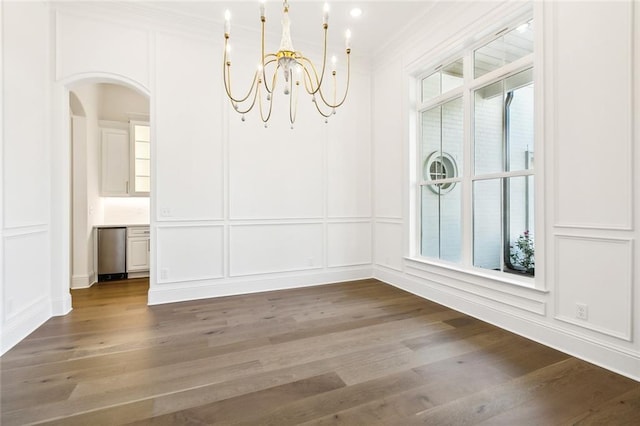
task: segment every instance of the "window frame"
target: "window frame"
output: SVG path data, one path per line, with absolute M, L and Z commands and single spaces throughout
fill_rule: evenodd
M 150 197 L 150 191 L 137 191 L 136 188 L 136 153 L 136 143 L 137 141 L 135 131 L 136 126 L 148 127 L 151 133 L 151 127 L 149 121 L 129 119 L 129 136 L 130 144 L 129 149 L 130 153 L 129 174 L 129 196 L 138 197 Z M 150 154 L 148 159 L 150 168 L 149 173 L 149 179 L 151 179 L 151 147 L 152 141 L 150 136 L 149 145 Z
M 501 29 L 470 43 L 461 43 L 462 47 L 451 50 L 440 60 L 430 66 L 417 69 L 411 76 L 412 81 L 410 98 L 413 102 L 410 137 L 413 141 L 410 153 L 414 158 L 410 181 L 412 188 L 410 198 L 410 210 L 413 217 L 410 221 L 409 260 L 471 274 L 477 276 L 529 288 L 544 290 L 544 263 L 543 254 L 544 234 L 543 219 L 544 208 L 542 171 L 544 167 L 542 146 L 543 116 L 540 106 L 542 102 L 541 54 L 540 15 L 528 10 L 514 19 L 510 19 L 507 25 L 500 25 Z M 536 268 L 535 277 L 490 270 L 473 265 L 473 186 L 475 181 L 507 177 L 534 176 L 534 193 Z M 533 150 L 536 154 L 535 169 L 528 169 L 479 175 L 475 174 L 474 96 L 475 90 L 507 78 L 531 68 L 533 72 L 534 92 L 534 137 Z M 457 178 L 428 181 L 422 177 L 422 116 L 423 112 L 457 98 L 463 97 L 463 159 Z M 454 181 L 462 186 L 461 215 L 461 262 L 453 262 L 421 255 L 422 207 L 421 191 L 423 186 Z M 534 49 L 532 53 L 475 78 L 474 73 L 474 52 L 530 20 L 534 31 Z M 460 59 L 464 61 L 463 85 L 426 100 L 422 100 L 422 80 Z

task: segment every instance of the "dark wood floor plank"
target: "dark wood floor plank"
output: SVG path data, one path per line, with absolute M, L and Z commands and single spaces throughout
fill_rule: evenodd
M 605 386 L 608 394 L 611 387 L 608 379 L 613 373 L 603 374 L 603 370 L 573 357 L 562 361 L 536 370 L 526 375 L 497 386 L 491 387 L 445 404 L 440 404 L 408 419 L 407 424 L 470 425 L 558 424 L 565 420 L 565 416 L 571 416 L 576 409 L 574 395 L 582 402 L 581 409 L 599 401 L 593 399 L 599 392 L 599 385 Z M 616 377 L 618 392 L 623 393 L 633 384 L 630 379 Z
M 204 385 L 177 389 L 173 393 L 160 394 L 147 398 L 109 406 L 103 403 L 104 408 L 100 408 L 99 399 L 94 399 L 94 407 L 89 409 L 91 401 L 82 401 L 82 405 L 87 411 L 79 411 L 75 415 L 71 409 L 67 418 L 73 424 L 90 424 L 92 419 L 114 419 L 127 418 L 126 422 L 121 423 L 114 421 L 110 424 L 120 424 L 134 422 L 152 418 L 169 418 L 164 415 L 206 405 L 275 387 L 295 381 L 299 381 L 325 373 L 331 369 L 323 359 L 322 361 L 308 363 L 271 371 L 250 374 L 251 380 L 242 377 Z M 137 412 L 135 407 L 144 407 L 143 411 Z
M 570 380 L 558 380 L 546 387 L 544 394 L 537 394 L 533 397 L 528 399 L 513 409 L 501 413 L 481 423 L 483 425 L 512 425 L 525 420 L 534 424 L 542 424 L 549 418 L 553 418 L 556 423 L 562 423 L 593 407 L 597 407 L 617 395 L 623 394 L 636 386 L 632 380 L 621 380 L 613 373 L 581 361 L 587 368 L 583 370 L 576 370 L 576 374 L 572 376 Z
M 293 402 L 341 388 L 345 385 L 336 373 L 327 373 L 320 376 L 316 376 L 288 383 L 256 392 L 185 410 L 137 422 L 137 424 L 169 425 L 184 424 L 227 424 L 239 422 L 249 419 L 261 418 L 267 416 L 279 406 L 284 401 Z
M 530 356 L 541 356 L 545 363 L 560 362 L 569 356 L 514 335 L 510 335 L 510 338 L 488 347 L 479 347 L 476 351 L 430 363 L 413 369 L 421 378 L 421 386 L 403 392 L 309 421 L 308 424 L 400 424 L 399 419 L 411 418 L 432 408 L 507 382 L 518 376 L 534 371 L 539 367 L 526 359 Z M 520 363 L 520 367 L 512 369 L 503 369 L 504 365 L 510 362 Z M 553 358 L 544 352 L 558 354 Z M 447 339 L 440 338 L 436 340 L 445 343 Z
M 72 292 L 74 309 L 70 315 L 52 318 L 0 359 L 0 422 L 4 425 L 43 423 L 66 425 L 171 424 L 348 424 L 352 425 L 467 424 L 616 424 L 636 424 L 640 415 L 640 384 L 572 357 L 372 279 L 346 283 L 146 307 L 148 281 L 143 279 L 108 283 Z
M 414 372 L 408 370 L 399 373 L 391 374 L 385 377 L 334 390 L 301 400 L 292 402 L 280 403 L 279 406 L 266 415 L 256 415 L 239 423 L 248 426 L 254 424 L 280 426 L 299 424 L 344 410 L 351 407 L 359 406 L 368 402 L 388 397 L 406 390 L 418 387 L 423 383 L 419 375 Z
M 590 408 L 564 423 L 565 426 L 608 425 L 640 425 L 640 390 L 637 386 L 628 392 L 617 396 L 594 408 Z

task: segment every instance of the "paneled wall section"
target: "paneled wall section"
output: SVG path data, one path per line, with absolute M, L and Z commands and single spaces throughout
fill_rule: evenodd
M 636 248 L 640 230 L 639 182 L 640 156 L 638 151 L 640 90 L 637 78 L 640 72 L 640 9 L 634 1 L 613 2 L 533 2 L 536 37 L 536 163 L 538 191 L 537 225 L 536 270 L 536 290 L 514 285 L 507 275 L 500 277 L 467 268 L 458 268 L 405 256 L 415 253 L 415 241 L 419 236 L 415 222 L 416 206 L 399 199 L 397 180 L 411 201 L 415 142 L 411 105 L 412 76 L 443 59 L 494 24 L 499 31 L 513 16 L 523 15 L 522 5 L 478 3 L 473 5 L 436 7 L 430 12 L 434 21 L 447 22 L 449 27 L 436 32 L 419 28 L 400 46 L 381 52 L 396 58 L 373 65 L 373 128 L 374 170 L 382 176 L 373 179 L 375 199 L 374 275 L 393 284 L 640 380 L 640 258 Z M 400 143 L 407 152 L 405 165 L 396 158 Z
M 213 33 L 204 35 L 182 30 L 167 31 L 165 26 L 139 28 L 89 14 L 85 16 L 63 8 L 57 12 L 56 26 L 58 35 L 57 60 L 58 79 L 67 80 L 95 74 L 114 76 L 150 89 L 152 144 L 152 259 L 150 303 L 155 303 L 292 286 L 292 278 L 299 277 L 299 285 L 371 277 L 371 198 L 370 77 L 355 62 L 348 101 L 326 125 L 305 95 L 301 93 L 295 125 L 291 128 L 286 111 L 286 97 L 278 92 L 273 116 L 267 129 L 262 125 L 255 110 L 242 122 L 226 98 L 220 70 L 221 42 Z M 234 49 L 233 70 L 253 69 L 254 59 L 239 43 Z M 238 90 L 245 90 L 241 72 L 233 78 Z M 237 29 L 233 35 L 241 40 L 254 40 Z
M 1 354 L 37 327 L 51 315 L 52 303 L 50 254 L 51 240 L 50 211 L 48 110 L 49 88 L 48 36 L 49 26 L 48 6 L 37 2 L 30 3 L 3 2 L 0 6 L 2 49 L 2 133 L 2 233 L 2 285 L 0 329 Z

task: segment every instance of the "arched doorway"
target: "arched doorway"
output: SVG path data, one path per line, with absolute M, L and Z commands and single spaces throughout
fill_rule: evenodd
M 73 77 L 57 83 L 53 86 L 52 151 L 52 191 L 56 196 L 52 203 L 52 271 L 53 315 L 65 314 L 71 310 L 70 288 L 86 287 L 96 281 L 95 255 L 92 233 L 93 226 L 104 219 L 100 188 L 99 164 L 100 152 L 100 121 L 118 123 L 123 127 L 130 126 L 131 122 L 151 124 L 149 90 L 139 83 L 118 75 L 91 73 Z M 131 99 L 137 97 L 145 100 L 146 109 L 141 112 L 134 109 L 121 112 L 129 114 L 126 120 L 107 115 L 100 116 L 100 93 L 110 87 L 111 96 L 124 93 L 132 94 Z M 150 190 L 145 197 L 136 196 L 136 200 L 145 207 L 147 226 L 151 220 L 152 196 Z M 75 132 L 83 133 L 93 141 L 85 140 L 78 153 L 73 142 Z M 81 189 L 85 199 L 76 200 L 73 192 L 84 185 Z M 85 273 L 77 273 L 77 264 L 86 264 Z M 84 172 L 76 175 L 78 164 L 82 164 L 84 159 Z M 110 99 L 104 102 L 112 107 L 119 102 Z M 73 230 L 82 228 L 86 231 L 77 236 Z M 87 147 L 91 150 L 91 162 L 88 162 Z M 77 224 L 80 213 L 83 218 Z M 84 256 L 77 256 L 79 252 L 84 252 Z M 149 244 L 149 250 L 152 251 L 153 244 Z M 122 199 L 126 198 L 125 194 L 120 194 Z M 113 120 L 100 120 L 104 118 Z

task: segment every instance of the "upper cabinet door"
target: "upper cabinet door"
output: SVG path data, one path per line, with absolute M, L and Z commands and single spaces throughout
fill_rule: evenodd
M 127 130 L 106 128 L 102 130 L 101 147 L 101 196 L 128 196 L 130 183 L 129 175 L 130 171 L 129 167 L 130 163 L 129 158 L 130 147 L 129 142 L 129 133 Z

